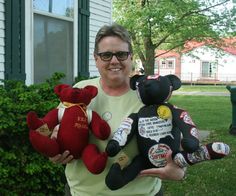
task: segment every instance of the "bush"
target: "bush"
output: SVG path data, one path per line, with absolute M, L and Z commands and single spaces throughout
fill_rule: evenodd
M 41 84 L 26 86 L 23 82 L 15 81 L 4 81 L 4 85 L 0 86 L 0 165 L 0 195 L 23 195 L 28 196 L 37 195 L 63 195 L 65 182 L 66 182 L 64 174 L 64 166 L 53 164 L 45 157 L 36 152 L 31 145 L 28 138 L 28 130 L 26 122 L 26 115 L 29 111 L 33 110 L 37 112 L 39 116 L 45 115 L 48 111 L 57 106 L 59 102 L 57 97 L 53 91 L 54 86 L 59 83 L 59 80 L 64 77 L 64 74 L 55 73 L 52 78 Z

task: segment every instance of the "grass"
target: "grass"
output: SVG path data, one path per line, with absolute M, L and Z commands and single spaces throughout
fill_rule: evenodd
M 236 180 L 236 160 L 235 156 L 236 146 L 236 136 L 230 135 L 229 132 L 229 127 L 232 121 L 232 106 L 229 97 L 214 97 L 182 95 L 174 95 L 170 101 L 177 106 L 185 109 L 188 111 L 196 125 L 201 130 L 207 130 L 212 131 L 208 139 L 201 143 L 206 143 L 214 141 L 222 141 L 228 144 L 231 149 L 231 154 L 223 159 L 199 163 L 199 164 L 189 167 L 187 171 L 187 178 L 183 181 L 178 182 L 174 181 L 163 181 L 165 196 L 221 196 L 236 195 L 236 188 L 235 184 Z M 211 90 L 215 90 L 215 86 L 209 87 L 204 86 L 203 90 L 211 91 Z M 193 91 L 195 88 L 193 85 L 185 88 L 190 90 L 193 86 Z M 200 92 L 202 89 L 198 86 Z

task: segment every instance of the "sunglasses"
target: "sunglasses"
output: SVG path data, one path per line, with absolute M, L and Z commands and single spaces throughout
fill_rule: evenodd
M 114 57 L 112 56 L 116 56 L 116 58 L 120 61 L 122 61 L 127 60 L 128 56 L 132 53 L 130 52 L 123 51 L 119 51 L 115 53 L 109 52 L 105 52 L 97 53 L 98 56 L 104 61 L 109 61 Z

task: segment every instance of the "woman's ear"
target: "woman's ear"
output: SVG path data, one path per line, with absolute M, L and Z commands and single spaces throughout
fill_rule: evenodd
M 98 60 L 98 55 L 94 53 L 93 54 L 95 62 Z M 98 63 L 95 63 L 96 67 L 98 67 L 97 64 Z
M 98 57 L 98 55 L 94 53 L 93 54 L 95 61 L 97 61 Z

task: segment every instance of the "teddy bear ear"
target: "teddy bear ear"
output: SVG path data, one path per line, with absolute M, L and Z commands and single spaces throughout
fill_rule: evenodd
M 64 84 L 60 84 L 56 86 L 55 85 L 54 91 L 56 95 L 60 96 L 61 91 L 66 88 L 70 87 L 70 85 Z
M 90 93 L 93 99 L 97 94 L 98 92 L 97 87 L 90 85 L 86 86 L 85 85 L 84 89 L 87 89 Z
M 180 79 L 175 75 L 171 74 L 165 76 L 170 80 L 170 81 L 173 87 L 172 91 L 176 90 L 180 88 L 182 84 Z
M 130 79 L 130 87 L 132 90 L 136 90 L 136 83 L 138 79 L 144 76 L 145 75 L 133 75 Z

